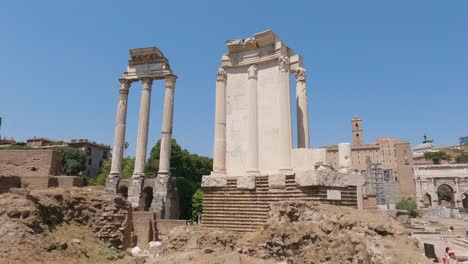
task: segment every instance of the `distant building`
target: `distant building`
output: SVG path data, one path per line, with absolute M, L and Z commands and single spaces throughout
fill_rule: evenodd
M 410 142 L 406 141 L 402 141 L 392 138 L 381 138 L 374 142 L 364 145 L 362 121 L 357 115 L 352 120 L 352 133 L 353 137 L 352 156 L 352 160 L 353 168 L 357 171 L 364 173 L 368 170 L 367 157 L 372 164 L 378 164 L 383 171 L 384 177 L 384 181 L 389 182 L 397 182 L 400 190 L 395 190 L 394 193 L 398 193 L 405 196 L 411 196 L 415 195 L 415 185 L 413 177 L 413 161 Z M 327 161 L 336 169 L 338 169 L 338 149 L 336 145 L 327 146 Z
M 83 150 L 86 155 L 86 170 L 82 172 L 82 176 L 88 176 L 86 177 L 96 178 L 101 172 L 102 167 L 104 162 L 110 158 L 110 152 L 111 148 L 109 145 L 99 144 L 95 142 L 90 141 L 86 139 L 73 139 L 69 142 L 66 143 L 71 147 Z
M 413 152 L 413 159 L 415 165 L 430 165 L 433 163 L 432 160 L 426 160 L 423 153 L 430 152 L 443 151 L 452 156 L 452 160 L 440 160 L 440 164 L 446 164 L 455 163 L 455 158 L 459 155 L 468 152 L 468 145 L 466 142 L 468 141 L 468 137 L 460 137 L 460 144 L 456 145 L 444 146 L 438 146 L 433 144 L 433 140 L 428 140 L 425 135 L 422 143 L 414 147 Z
M 81 172 L 81 176 L 85 176 L 95 178 L 101 173 L 102 166 L 105 161 L 110 158 L 110 153 L 111 147 L 108 145 L 100 144 L 90 140 L 86 139 L 73 139 L 69 142 L 47 138 L 41 138 L 33 138 L 27 140 L 27 146 L 34 148 L 48 148 L 62 146 L 68 146 L 74 148 L 81 149 L 86 155 L 86 169 Z

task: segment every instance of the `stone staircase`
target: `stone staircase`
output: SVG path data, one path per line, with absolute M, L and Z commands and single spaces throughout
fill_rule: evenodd
M 256 177 L 256 189 L 252 190 L 238 190 L 236 177 L 227 180 L 227 187 L 223 188 L 204 188 L 203 225 L 209 227 L 235 231 L 246 232 L 255 230 L 266 223 L 268 216 L 269 207 L 271 203 L 283 201 L 318 201 L 322 203 L 326 203 L 353 207 L 357 207 L 356 187 L 332 187 L 318 186 L 306 188 L 297 188 L 294 175 L 290 175 L 286 177 L 286 188 L 270 190 L 267 176 L 260 176 Z M 342 200 L 336 201 L 327 200 L 327 189 L 341 190 Z
M 453 244 L 464 248 L 468 250 L 468 239 L 458 238 L 457 238 L 450 242 Z

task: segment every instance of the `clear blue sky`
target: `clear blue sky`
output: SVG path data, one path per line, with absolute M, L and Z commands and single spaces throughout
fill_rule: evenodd
M 118 92 L 118 79 L 126 67 L 130 48 L 158 46 L 169 59 L 172 67 L 179 77 L 176 88 L 174 124 L 174 136 L 183 147 L 200 154 L 212 156 L 214 117 L 215 77 L 222 54 L 226 52 L 224 40 L 243 38 L 270 28 L 293 49 L 303 55 L 308 74 L 309 115 L 311 144 L 315 146 L 351 141 L 350 121 L 356 113 L 364 120 L 364 138 L 366 142 L 388 136 L 411 141 L 413 146 L 420 142 L 424 133 L 441 145 L 457 143 L 460 136 L 468 136 L 468 1 L 412 0 L 360 1 L 124 1 L 2 1 L 0 12 L 0 114 L 4 119 L 1 134 L 22 141 L 35 135 L 66 140 L 73 138 L 87 138 L 112 145 Z M 150 124 L 150 146 L 154 145 L 160 136 L 163 101 L 163 82 L 157 82 L 153 87 L 152 108 Z M 134 85 L 130 93 L 127 134 L 130 145 L 129 154 L 134 154 L 140 87 Z

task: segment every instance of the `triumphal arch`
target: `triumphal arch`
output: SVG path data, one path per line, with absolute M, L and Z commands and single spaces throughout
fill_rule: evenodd
M 332 170 L 327 166 L 326 149 L 311 149 L 309 143 L 309 131 L 306 84 L 306 70 L 303 63 L 303 58 L 286 45 L 276 34 L 269 30 L 244 39 L 226 41 L 228 52 L 222 56 L 216 80 L 216 101 L 213 169 L 211 175 L 203 176 L 202 185 L 204 192 L 204 200 L 203 223 L 209 227 L 226 228 L 234 230 L 253 230 L 264 223 L 270 202 L 288 199 L 311 200 L 357 207 L 356 188 L 347 182 L 349 174 Z M 297 148 L 293 146 L 293 128 L 291 102 L 291 78 L 294 78 L 297 122 Z
M 159 212 L 162 218 L 171 218 L 174 197 L 171 196 L 170 167 L 171 143 L 172 133 L 174 98 L 174 93 L 177 76 L 173 74 L 168 60 L 158 48 L 153 47 L 133 49 L 129 50 L 131 58 L 128 62 L 127 70 L 120 79 L 119 99 L 117 109 L 111 170 L 106 182 L 106 189 L 117 192 L 121 184 L 122 161 L 125 142 L 128 96 L 132 82 L 141 82 L 142 86 L 137 136 L 135 163 L 133 175 L 128 185 L 128 199 L 135 209 L 144 209 Z M 145 175 L 144 171 L 147 152 L 151 97 L 153 81 L 165 80 L 164 106 L 162 126 L 159 168 L 157 175 Z M 143 187 L 150 192 L 143 192 Z M 147 201 L 149 205 L 143 205 Z

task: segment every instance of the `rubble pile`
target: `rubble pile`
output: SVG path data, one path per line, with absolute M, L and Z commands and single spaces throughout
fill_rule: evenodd
M 268 222 L 264 227 L 256 232 L 239 234 L 230 232 L 216 231 L 199 227 L 182 227 L 174 229 L 162 246 L 161 257 L 158 263 L 167 259 L 178 259 L 173 256 L 183 253 L 186 257 L 189 251 L 194 252 L 190 258 L 196 259 L 197 254 L 218 254 L 232 252 L 239 253 L 241 262 L 245 259 L 257 259 L 259 263 L 281 262 L 286 263 L 367 263 L 377 264 L 406 263 L 431 263 L 417 250 L 417 242 L 410 238 L 406 229 L 395 220 L 383 214 L 359 211 L 351 208 L 313 203 L 293 202 L 272 203 Z
M 41 190 L 11 189 L 10 193 L 0 194 L 0 261 L 7 259 L 12 262 L 16 261 L 20 264 L 22 259 L 31 261 L 31 257 L 39 259 L 46 256 L 51 257 L 57 251 L 56 257 L 60 256 L 60 251 L 66 250 L 73 241 L 61 241 L 56 239 L 54 232 L 62 226 L 72 226 L 81 228 L 83 234 L 89 233 L 102 241 L 107 245 L 116 249 L 129 247 L 131 240 L 131 206 L 122 197 L 109 194 L 98 188 L 76 188 L 58 189 Z M 80 237 L 79 231 L 75 236 Z

